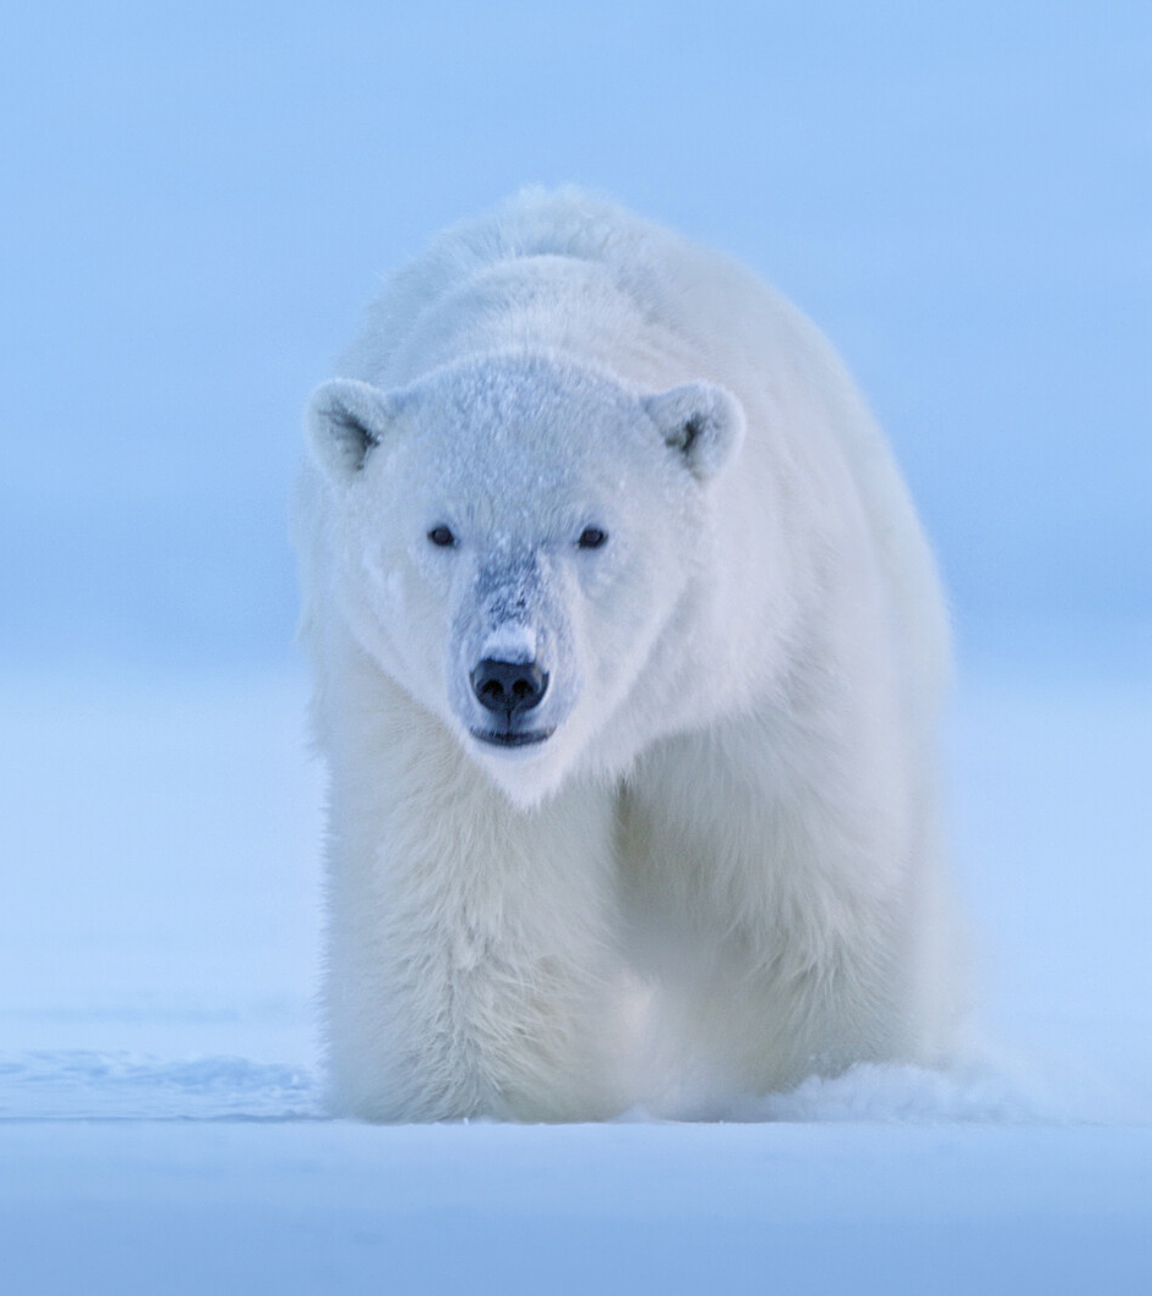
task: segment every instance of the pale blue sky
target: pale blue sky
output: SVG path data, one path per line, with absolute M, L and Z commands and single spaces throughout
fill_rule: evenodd
M 818 320 L 846 357 L 895 442 L 941 556 L 963 636 L 1008 618 L 1098 624 L 1152 615 L 1152 5 L 1133 3 L 747 3 L 450 4 L 142 5 L 25 4 L 0 16 L 0 419 L 1 655 L 118 659 L 276 657 L 286 652 L 295 603 L 283 514 L 298 447 L 299 405 L 350 333 L 376 281 L 443 224 L 481 209 L 526 180 L 583 182 L 752 264 Z

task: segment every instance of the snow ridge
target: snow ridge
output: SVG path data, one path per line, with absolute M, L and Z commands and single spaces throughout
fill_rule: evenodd
M 172 1119 L 295 1120 L 321 1117 L 320 1085 L 308 1069 L 290 1065 L 254 1062 L 241 1057 L 217 1056 L 171 1061 L 144 1054 L 87 1050 L 42 1051 L 0 1055 L 0 1119 Z

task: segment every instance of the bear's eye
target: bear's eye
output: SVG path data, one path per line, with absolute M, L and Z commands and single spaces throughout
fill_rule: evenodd
M 452 531 L 446 526 L 442 524 L 435 527 L 428 532 L 428 539 L 435 545 L 441 547 L 453 547 L 456 543 L 456 539 Z
M 589 527 L 582 532 L 578 541 L 578 546 L 583 549 L 598 549 L 608 540 L 605 532 L 597 528 Z

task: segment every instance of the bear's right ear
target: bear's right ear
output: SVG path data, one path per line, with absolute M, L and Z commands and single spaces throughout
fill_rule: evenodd
M 387 394 L 369 383 L 348 379 L 334 379 L 323 384 L 313 393 L 306 410 L 306 427 L 309 443 L 319 465 L 329 477 L 338 482 L 346 482 L 362 469 L 369 453 L 381 440 L 394 415 Z

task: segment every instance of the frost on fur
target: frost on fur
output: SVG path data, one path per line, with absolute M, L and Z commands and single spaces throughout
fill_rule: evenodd
M 557 1120 L 606 1117 L 638 1102 L 673 1113 L 766 1093 L 864 1061 L 933 1061 L 947 1051 L 959 1005 L 953 925 L 936 838 L 934 734 L 937 699 L 947 675 L 947 631 L 934 567 L 886 444 L 829 346 L 805 319 L 746 271 L 616 208 L 568 190 L 525 192 L 491 216 L 448 232 L 388 286 L 337 376 L 313 396 L 296 521 L 318 736 L 331 770 L 326 1018 L 334 1108 L 378 1120 L 432 1120 L 478 1115 Z

